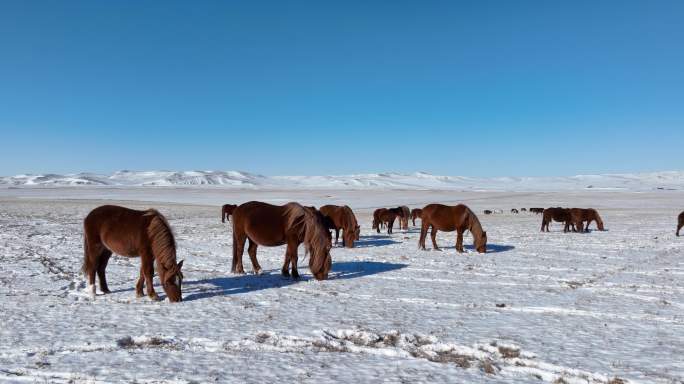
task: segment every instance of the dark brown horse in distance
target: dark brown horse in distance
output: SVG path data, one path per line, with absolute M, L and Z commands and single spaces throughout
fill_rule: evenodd
M 394 221 L 402 214 L 402 210 L 399 208 L 379 208 L 374 211 L 372 228 L 377 230 L 377 233 L 380 233 L 380 229 L 383 225 L 387 224 L 387 233 L 389 234 L 393 233 L 393 229 Z
M 233 256 L 231 272 L 236 273 L 244 273 L 242 258 L 245 242 L 249 240 L 248 252 L 255 274 L 261 273 L 261 268 L 256 257 L 258 245 L 267 246 L 278 246 L 287 244 L 284 264 L 282 268 L 282 276 L 290 276 L 289 268 L 291 265 L 292 277 L 296 279 L 299 275 L 297 268 L 297 249 L 300 243 L 304 243 L 306 251 L 310 254 L 309 267 L 312 273 L 317 280 L 327 279 L 332 263 L 330 253 L 330 234 L 324 223 L 324 217 L 320 212 L 296 203 L 289 203 L 283 206 L 278 206 L 256 201 L 251 201 L 238 206 L 233 212 Z
M 678 223 L 676 232 L 676 236 L 679 236 L 680 229 L 683 227 L 684 227 L 684 211 L 682 211 L 678 216 Z
M 422 209 L 418 208 L 415 208 L 411 210 L 411 214 L 410 214 L 412 222 L 412 225 L 415 226 L 415 219 L 417 218 L 421 218 L 422 213 Z
M 342 206 L 332 205 L 325 205 L 320 208 L 320 212 L 328 219 L 329 229 L 335 229 L 335 246 L 338 242 L 340 229 L 343 230 L 343 245 L 348 248 L 353 248 L 355 240 L 359 240 L 360 232 L 360 227 L 357 223 L 356 217 L 350 207 L 346 205 Z
M 230 217 L 237 206 L 237 205 L 230 204 L 226 204 L 222 206 L 222 222 L 225 223 L 226 219 L 230 220 Z
M 485 210 L 482 212 L 486 215 L 491 215 L 493 213 L 492 210 Z
M 429 204 L 423 208 L 422 215 L 421 235 L 419 241 L 419 249 L 425 249 L 425 239 L 427 235 L 428 228 L 432 227 L 431 234 L 431 239 L 435 250 L 439 250 L 436 240 L 436 235 L 438 230 L 449 232 L 457 231 L 456 250 L 461 253 L 464 252 L 463 245 L 463 234 L 465 230 L 469 230 L 473 236 L 475 249 L 480 253 L 486 253 L 487 235 L 483 230 L 479 220 L 472 210 L 466 206 L 461 204 L 454 206 L 448 206 L 440 204 Z
M 528 210 L 525 208 L 521 208 L 520 210 L 521 212 L 525 212 Z
M 589 231 L 589 226 L 592 221 L 596 221 L 596 223 L 598 230 L 605 231 L 603 222 L 600 216 L 596 210 L 591 208 L 587 209 L 579 208 L 570 209 L 571 222 L 574 227 L 580 232 Z M 584 222 L 587 222 L 585 227 Z
M 159 299 L 153 288 L 154 263 L 155 261 L 163 289 L 172 303 L 182 301 L 181 288 L 183 276 L 181 272 L 183 261 L 176 263 L 176 244 L 171 228 L 163 215 L 154 209 L 140 211 L 106 204 L 91 211 L 84 220 L 84 260 L 82 269 L 86 275 L 93 295 L 95 295 L 95 274 L 97 273 L 102 293 L 109 293 L 105 273 L 108 261 L 113 252 L 122 256 L 133 257 L 140 256 L 141 260 L 140 276 L 136 285 L 136 293 L 138 297 L 143 296 L 143 285 L 146 284 L 148 296 L 155 301 Z
M 534 212 L 532 213 L 540 214 L 544 212 L 544 208 L 529 208 L 529 212 Z
M 511 208 L 511 213 L 516 214 L 520 213 L 519 212 L 518 209 L 513 208 L 512 210 Z
M 564 232 L 568 232 L 571 224 L 571 218 L 570 209 L 566 208 L 556 207 L 552 207 L 543 210 L 543 216 L 541 228 L 542 233 L 543 231 L 549 232 L 549 226 L 552 221 L 560 222 L 564 223 Z

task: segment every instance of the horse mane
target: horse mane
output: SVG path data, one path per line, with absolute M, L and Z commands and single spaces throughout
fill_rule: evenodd
M 483 231 L 483 229 L 479 220 L 472 210 L 466 206 L 465 208 L 467 216 L 468 224 L 467 228 L 471 233 L 474 237 L 481 238 Z
M 143 216 L 150 217 L 150 221 L 147 227 L 147 234 L 150 241 L 150 246 L 155 259 L 158 265 L 165 271 L 176 267 L 176 244 L 174 236 L 170 226 L 166 218 L 161 213 L 154 209 L 149 209 Z
M 346 230 L 354 231 L 357 224 L 353 212 L 349 206 L 345 205 L 342 208 L 343 216 L 342 214 L 343 228 Z
M 294 202 L 286 204 L 284 214 L 288 228 L 297 228 L 300 238 L 303 237 L 306 252 L 310 254 L 309 266 L 313 273 L 321 270 L 325 261 L 325 253 L 328 243 L 327 230 L 322 219 L 322 215 L 314 211 L 307 210 L 299 204 Z

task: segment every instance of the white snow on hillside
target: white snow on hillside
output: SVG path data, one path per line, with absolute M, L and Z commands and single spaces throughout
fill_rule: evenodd
M 408 174 L 392 173 L 381 173 L 327 176 L 265 176 L 245 172 L 227 171 L 119 171 L 109 175 L 83 173 L 63 175 L 54 174 L 36 175 L 20 175 L 8 177 L 0 177 L 0 186 L 76 186 L 80 185 L 99 186 L 212 186 L 231 188 L 262 189 L 330 189 L 455 190 L 528 191 L 564 191 L 598 189 L 636 191 L 684 189 L 684 171 L 674 171 L 634 174 L 581 175 L 562 177 L 512 177 L 482 178 L 451 176 L 441 176 L 420 172 Z

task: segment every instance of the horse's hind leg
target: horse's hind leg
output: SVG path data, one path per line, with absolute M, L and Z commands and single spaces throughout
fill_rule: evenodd
M 111 293 L 108 287 L 105 274 L 105 270 L 107 266 L 109 258 L 111 257 L 112 253 L 110 250 L 105 248 L 100 254 L 98 267 L 97 268 L 97 273 L 100 285 L 101 291 L 106 294 Z
M 258 275 L 262 273 L 262 269 L 260 266 L 256 257 L 257 248 L 258 244 L 250 239 L 249 240 L 248 253 L 252 264 L 253 270 L 254 273 Z
M 244 252 L 244 246 L 247 239 L 246 234 L 242 233 L 236 233 L 234 230 L 233 245 L 233 266 L 231 270 L 232 273 L 243 274 L 245 273 L 242 261 L 242 257 Z
M 436 238 L 437 230 L 434 225 L 432 225 L 431 232 L 431 238 L 433 245 L 433 249 L 439 251 L 441 251 L 436 242 Z

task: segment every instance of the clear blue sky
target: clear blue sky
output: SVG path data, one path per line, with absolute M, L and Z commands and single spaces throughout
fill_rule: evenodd
M 481 176 L 518 175 L 554 175 L 682 169 L 684 128 L 684 1 L 385 1 L 302 2 L 296 1 L 18 1 L 0 2 L 0 174 L 163 169 L 243 170 L 267 174 L 338 174 L 383 171 L 426 171 L 438 174 Z

